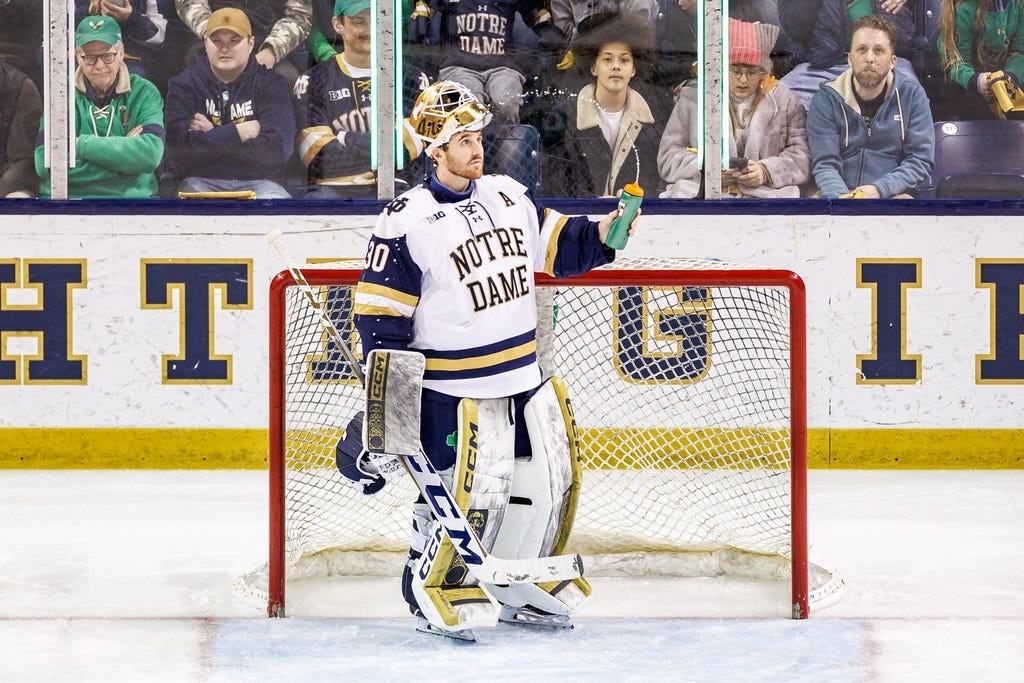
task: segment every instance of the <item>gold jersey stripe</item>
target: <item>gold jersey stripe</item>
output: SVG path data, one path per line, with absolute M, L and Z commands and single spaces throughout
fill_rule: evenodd
M 324 126 L 316 126 L 307 128 L 302 131 L 302 142 L 300 146 L 300 155 L 304 165 L 308 167 L 313 160 L 319 153 L 323 147 L 336 138 L 330 127 Z
M 356 288 L 355 294 L 357 298 L 361 295 L 382 297 L 410 307 L 415 307 L 418 303 L 419 297 L 405 293 L 395 289 L 381 285 L 364 282 L 359 282 Z
M 544 268 L 544 272 L 549 275 L 554 276 L 554 263 L 557 253 L 559 236 L 568 219 L 566 216 L 561 216 L 557 221 L 547 244 L 546 248 Z M 552 212 L 545 208 L 545 224 L 548 220 L 548 215 Z
M 396 310 L 390 307 L 367 304 L 355 304 L 353 310 L 355 315 L 376 316 L 401 317 L 410 317 Z
M 426 361 L 426 371 L 452 371 L 474 369 L 495 365 L 526 356 L 536 352 L 537 344 L 535 339 L 531 341 L 509 349 L 481 356 L 459 359 L 432 359 L 428 357 Z

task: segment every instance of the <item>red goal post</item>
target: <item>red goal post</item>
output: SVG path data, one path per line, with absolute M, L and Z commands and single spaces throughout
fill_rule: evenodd
M 806 295 L 803 281 L 792 271 L 689 259 L 619 259 L 615 264 L 566 281 L 538 275 L 539 355 L 546 373 L 559 374 L 567 383 L 581 435 L 584 481 L 569 550 L 583 554 L 589 575 L 734 575 L 787 580 L 791 585 L 791 616 L 805 619 L 817 597 L 835 593 L 838 577 L 808 561 L 806 482 Z M 269 301 L 270 383 L 269 424 L 270 533 L 268 563 L 237 580 L 236 591 L 266 599 L 268 616 L 285 616 L 285 581 L 342 574 L 398 574 L 407 549 L 410 507 L 416 491 L 408 476 L 392 482 L 375 496 L 364 496 L 339 475 L 334 466 L 334 446 L 363 400 L 359 381 L 323 328 L 287 270 L 272 279 Z M 351 319 L 352 292 L 360 274 L 356 262 L 301 268 L 354 355 L 360 346 Z

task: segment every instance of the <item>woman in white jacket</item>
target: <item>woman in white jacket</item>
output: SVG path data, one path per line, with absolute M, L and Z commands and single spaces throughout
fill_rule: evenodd
M 806 131 L 806 113 L 800 100 L 768 71 L 770 48 L 778 34 L 778 27 L 767 24 L 755 24 L 729 19 L 730 46 L 729 63 L 730 156 L 735 160 L 722 174 L 722 193 L 736 197 L 795 198 L 800 196 L 800 186 L 809 179 L 810 157 Z M 690 85 L 681 91 L 661 139 L 658 154 L 659 171 L 667 189 L 659 196 L 669 198 L 694 198 L 699 193 L 702 170 L 695 146 L 703 132 L 697 130 L 696 89 Z

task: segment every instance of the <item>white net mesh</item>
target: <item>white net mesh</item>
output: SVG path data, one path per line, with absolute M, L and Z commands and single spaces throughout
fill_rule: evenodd
M 577 516 L 568 549 L 585 555 L 589 574 L 651 574 L 710 575 L 725 573 L 787 579 L 792 555 L 790 295 L 787 287 L 746 284 L 740 274 L 726 285 L 683 284 L 648 286 L 594 286 L 585 278 L 541 290 L 541 327 L 552 339 L 541 339 L 541 362 L 566 382 L 581 431 L 584 478 Z M 284 387 L 285 559 L 289 579 L 335 574 L 398 574 L 408 547 L 411 503 L 417 495 L 410 477 L 391 482 L 380 493 L 366 497 L 335 470 L 334 448 L 351 416 L 362 407 L 362 388 L 340 352 L 330 342 L 299 288 L 291 287 L 285 297 Z M 712 271 L 751 270 L 750 266 L 679 259 L 619 261 L 603 269 L 644 273 Z M 354 354 L 359 346 L 351 321 L 352 285 L 315 288 Z M 812 566 L 810 586 L 812 599 L 834 579 L 830 573 Z M 239 581 L 251 592 L 265 590 L 265 567 Z

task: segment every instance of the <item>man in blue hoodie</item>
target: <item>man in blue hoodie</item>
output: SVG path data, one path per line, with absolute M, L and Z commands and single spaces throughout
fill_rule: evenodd
M 255 41 L 247 15 L 238 9 L 224 8 L 211 14 L 205 33 L 205 53 L 198 56 L 196 63 L 170 81 L 166 107 L 166 120 L 168 140 L 167 171 L 181 181 L 177 191 L 191 193 L 254 192 L 257 198 L 287 198 L 291 196 L 280 183 L 294 148 L 296 126 L 289 90 L 283 77 L 259 64 L 253 55 Z
M 877 15 L 866 15 L 854 23 L 847 69 L 836 80 L 825 84 L 812 98 L 807 120 L 808 139 L 812 157 L 811 173 L 823 197 L 887 198 L 910 195 L 911 190 L 929 179 L 934 163 L 934 130 L 929 101 L 921 85 L 895 70 L 896 58 L 894 53 L 896 30 L 890 21 Z

